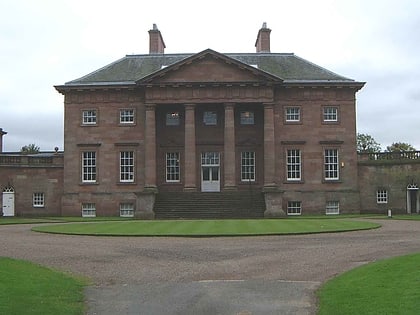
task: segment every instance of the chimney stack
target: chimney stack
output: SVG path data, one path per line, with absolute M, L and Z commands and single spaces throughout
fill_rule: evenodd
M 156 24 L 153 24 L 153 29 L 149 31 L 149 54 L 164 54 L 165 44 L 163 40 L 162 36 L 159 30 L 158 29 Z
M 255 45 L 257 54 L 258 53 L 270 53 L 270 37 L 271 29 L 267 28 L 267 24 L 268 23 L 264 22 L 261 29 L 260 29 L 258 33 L 257 38 Z
M 8 133 L 2 130 L 4 129 L 0 128 L 0 153 L 4 152 L 3 151 L 3 135 L 7 134 Z

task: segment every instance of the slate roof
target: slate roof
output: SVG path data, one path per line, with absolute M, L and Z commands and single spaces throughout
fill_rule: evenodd
M 350 79 L 339 75 L 299 57 L 292 53 L 227 53 L 222 55 L 248 65 L 256 66 L 261 71 L 278 78 L 285 83 L 314 83 L 319 82 L 352 83 L 360 83 Z M 130 85 L 167 67 L 181 62 L 186 59 L 194 57 L 195 54 L 148 54 L 146 55 L 128 55 L 104 67 L 78 79 L 67 82 L 64 86 L 109 85 Z M 209 49 L 198 54 L 209 53 L 221 54 Z

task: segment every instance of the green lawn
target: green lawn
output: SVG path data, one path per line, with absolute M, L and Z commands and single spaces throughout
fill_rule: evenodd
M 54 222 L 54 221 L 47 218 L 29 218 L 11 217 L 0 217 L 0 225 L 19 224 L 24 224 L 39 223 L 43 223 Z
M 73 278 L 65 274 L 21 260 L 16 260 L 8 258 L 0 257 L 0 314 L 17 315 L 35 314 L 52 315 L 79 315 L 84 313 L 84 301 L 83 292 L 84 286 L 88 284 L 86 280 Z
M 175 220 L 141 221 L 140 220 L 117 222 L 69 223 L 34 227 L 33 231 L 66 234 L 97 235 L 122 236 L 233 236 L 256 235 L 295 234 L 320 233 L 327 232 L 335 232 L 376 228 L 381 225 L 365 221 L 357 221 L 337 219 L 338 220 L 312 219 L 260 219 L 248 220 L 243 219 L 239 220 Z
M 318 292 L 319 302 L 319 311 L 318 315 L 334 315 L 338 314 L 343 315 L 380 315 L 387 314 L 416 315 L 420 313 L 420 253 L 409 255 L 381 261 L 366 265 L 352 270 L 331 280 L 321 287 Z

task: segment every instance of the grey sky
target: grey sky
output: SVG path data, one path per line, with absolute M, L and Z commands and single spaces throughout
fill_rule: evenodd
M 257 33 L 264 21 L 271 30 L 271 52 L 290 52 L 337 73 L 368 84 L 357 94 L 358 131 L 372 135 L 384 148 L 396 141 L 409 142 L 420 150 L 420 43 L 418 39 L 420 28 L 420 0 L 386 1 L 351 0 L 343 1 L 323 0 L 315 1 L 308 0 L 286 1 L 281 0 L 251 1 L 204 1 L 182 0 L 140 1 L 122 0 L 116 1 L 94 0 L 2 0 L 0 7 L 0 127 L 9 133 L 4 137 L 4 151 L 19 151 L 24 144 L 35 143 L 43 150 L 51 150 L 56 146 L 63 150 L 63 97 L 52 87 L 85 75 L 126 55 L 148 53 L 148 30 L 156 23 L 164 38 L 167 53 L 195 53 L 210 48 L 222 53 L 233 52 L 254 52 Z

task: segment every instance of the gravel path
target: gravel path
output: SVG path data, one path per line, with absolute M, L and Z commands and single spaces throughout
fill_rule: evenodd
M 317 308 L 313 292 L 321 283 L 338 274 L 362 264 L 384 258 L 420 251 L 420 221 L 375 220 L 383 225 L 381 229 L 331 234 L 315 234 L 311 235 L 216 238 L 118 237 L 98 237 L 55 235 L 31 232 L 31 225 L 0 226 L 0 255 L 28 260 L 55 268 L 90 277 L 95 284 L 85 291 L 90 314 L 113 314 L 116 310 L 121 314 L 232 314 L 281 314 L 275 311 L 284 306 L 282 314 L 313 314 Z M 285 298 L 282 306 L 278 300 L 291 292 L 296 292 L 291 297 Z M 269 293 L 277 290 L 282 293 L 268 300 Z M 271 308 L 265 307 L 274 302 Z M 241 292 L 239 297 L 234 293 Z

